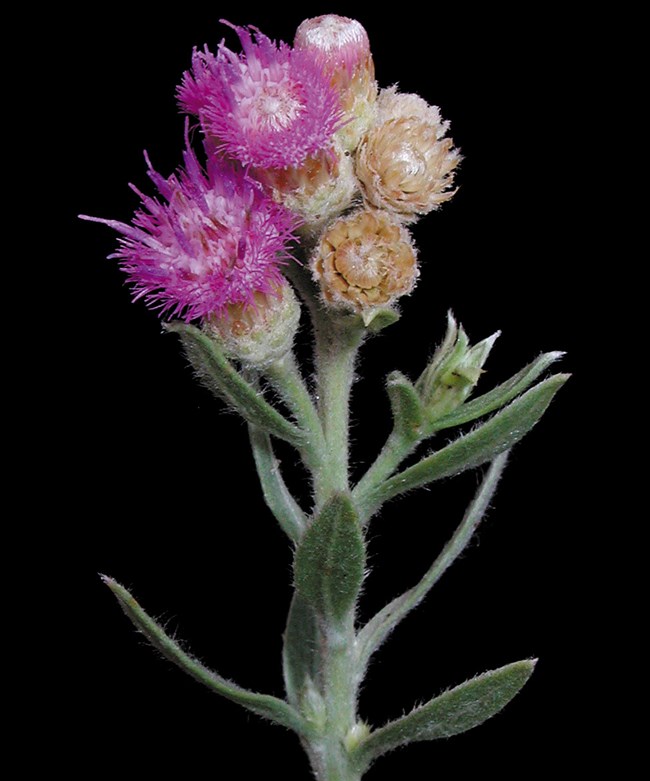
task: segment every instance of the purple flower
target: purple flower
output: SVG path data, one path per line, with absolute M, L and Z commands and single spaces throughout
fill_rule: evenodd
M 250 181 L 243 172 L 213 157 L 204 172 L 188 143 L 184 156 L 184 168 L 167 180 L 153 169 L 147 156 L 148 174 L 167 203 L 144 195 L 131 185 L 142 201 L 142 208 L 136 212 L 132 224 L 80 215 L 82 219 L 103 223 L 122 233 L 119 250 L 109 257 L 119 259 L 134 290 L 134 300 L 143 297 L 148 305 L 169 317 L 181 317 L 187 321 L 222 314 L 229 304 L 252 304 L 256 293 L 274 292 L 282 280 L 280 266 L 289 258 L 288 243 L 295 238 L 291 232 L 297 227 L 297 218 L 286 209 L 263 195 L 258 185 Z
M 216 148 L 241 162 L 259 168 L 275 168 L 296 167 L 331 143 L 331 137 L 341 124 L 341 113 L 339 96 L 320 66 L 309 53 L 292 49 L 285 43 L 276 44 L 253 27 L 256 41 L 246 28 L 229 25 L 238 33 L 244 53 L 237 55 L 221 43 L 216 56 L 206 49 L 202 52 L 195 50 L 191 70 L 185 73 L 177 94 L 182 109 L 199 117 L 206 136 L 214 140 Z

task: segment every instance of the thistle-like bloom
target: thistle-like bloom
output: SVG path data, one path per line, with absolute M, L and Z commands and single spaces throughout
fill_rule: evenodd
M 334 221 L 324 233 L 315 252 L 312 264 L 312 273 L 319 285 L 326 302 L 362 313 L 377 306 L 389 304 L 412 290 L 418 275 L 415 251 L 408 232 L 400 222 L 389 213 L 372 209 L 363 209 Z
M 452 189 L 455 169 L 461 158 L 451 139 L 444 137 L 450 124 L 442 120 L 438 108 L 427 104 L 421 97 L 413 94 L 399 94 L 394 87 L 383 91 L 379 96 L 377 124 L 372 127 L 358 149 L 356 161 L 356 171 L 366 198 L 372 205 L 399 213 L 403 219 L 410 221 L 437 208 L 452 197 L 456 191 Z
M 204 172 L 189 145 L 184 156 L 184 168 L 167 180 L 153 169 L 147 156 L 148 174 L 167 203 L 144 195 L 131 185 L 142 200 L 143 208 L 136 212 L 132 224 L 80 215 L 82 219 L 103 223 L 123 234 L 118 251 L 109 257 L 119 259 L 133 288 L 135 299 L 143 297 L 149 306 L 170 317 L 181 317 L 187 321 L 222 315 L 230 304 L 254 305 L 255 294 L 273 292 L 283 282 L 280 267 L 289 257 L 288 244 L 292 239 L 297 220 L 288 210 L 270 200 L 242 172 L 212 157 Z
M 282 43 L 277 45 L 253 27 L 255 40 L 247 29 L 230 25 L 238 33 L 244 53 L 237 55 L 221 43 L 216 56 L 207 49 L 194 52 L 191 71 L 186 72 L 178 92 L 179 101 L 182 109 L 199 117 L 205 134 L 214 141 L 216 148 L 245 165 L 260 168 L 298 167 L 310 156 L 327 147 L 341 122 L 339 98 L 322 69 L 311 57 Z

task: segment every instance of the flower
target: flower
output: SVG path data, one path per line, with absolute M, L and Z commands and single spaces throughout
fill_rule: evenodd
M 389 304 L 412 290 L 418 275 L 415 251 L 408 232 L 394 216 L 387 212 L 363 208 L 332 223 L 323 234 L 312 261 L 312 271 L 314 278 L 320 285 L 323 296 L 326 302 L 362 313 L 374 307 Z
M 356 172 L 367 200 L 372 205 L 399 213 L 405 221 L 410 221 L 437 208 L 452 197 L 457 190 L 452 190 L 455 169 L 461 158 L 451 139 L 444 137 L 450 124 L 442 120 L 438 108 L 427 104 L 421 97 L 413 94 L 399 94 L 394 87 L 381 92 L 378 102 L 378 119 L 359 146 L 356 159 Z
M 374 118 L 374 108 L 377 95 L 377 84 L 374 78 L 374 66 L 367 33 L 363 26 L 356 20 L 333 14 L 329 14 L 304 20 L 299 26 L 295 36 L 294 47 L 308 53 L 322 68 L 339 94 L 344 117 L 344 125 L 337 131 L 337 135 L 345 149 L 353 152 Z
M 246 166 L 251 165 L 260 168 L 280 168 L 300 166 L 306 158 L 327 147 L 341 122 L 339 98 L 319 64 L 302 51 L 291 49 L 285 42 L 277 45 L 254 27 L 255 41 L 248 29 L 229 25 L 238 33 L 244 53 L 237 55 L 221 43 L 216 56 L 207 49 L 194 52 L 191 71 L 186 72 L 177 94 L 182 109 L 199 117 L 205 134 L 214 140 L 216 148 Z
M 146 154 L 148 174 L 167 203 L 144 195 L 131 185 L 142 201 L 143 208 L 136 212 L 132 224 L 80 215 L 82 219 L 103 223 L 122 233 L 119 250 L 109 257 L 119 259 L 134 289 L 134 300 L 143 297 L 148 305 L 166 315 L 180 317 L 188 321 L 223 314 L 230 304 L 253 304 L 257 293 L 272 292 L 283 282 L 280 267 L 289 257 L 288 248 L 298 221 L 288 210 L 271 200 L 240 170 L 213 157 L 208 160 L 207 170 L 203 170 L 188 143 L 184 156 L 184 168 L 167 180 L 154 170 Z

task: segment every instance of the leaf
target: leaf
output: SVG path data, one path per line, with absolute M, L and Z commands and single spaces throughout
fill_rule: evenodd
M 307 529 L 296 553 L 294 569 L 296 588 L 318 613 L 328 618 L 342 619 L 355 603 L 363 581 L 365 566 L 365 547 L 357 513 L 349 495 L 336 493 Z
M 362 517 L 370 516 L 386 501 L 407 491 L 478 466 L 494 458 L 521 440 L 534 426 L 546 410 L 554 396 L 570 375 L 558 374 L 542 382 L 524 394 L 480 426 L 412 466 L 372 488 L 367 495 L 358 495 L 355 491 L 355 498 Z
M 365 327 L 372 333 L 377 333 L 389 326 L 397 322 L 400 318 L 399 312 L 394 309 L 387 307 L 373 309 L 368 313 L 363 314 L 362 317 Z
M 249 424 L 249 438 L 258 476 L 266 503 L 283 530 L 293 541 L 297 541 L 301 536 L 305 526 L 305 517 L 301 509 L 287 488 L 280 471 L 280 464 L 275 455 L 269 435 L 265 432 Z
M 320 642 L 316 616 L 313 609 L 300 593 L 296 592 L 293 598 L 284 635 L 283 656 L 283 666 L 285 685 L 289 702 L 296 707 L 300 707 L 306 690 L 311 682 L 318 680 Z
M 161 654 L 195 679 L 222 696 L 265 718 L 296 731 L 299 735 L 307 735 L 310 731 L 308 726 L 299 713 L 289 704 L 272 696 L 254 693 L 244 689 L 211 671 L 195 658 L 186 653 L 140 606 L 130 593 L 116 581 L 106 576 L 101 576 L 103 581 L 114 594 L 125 613 L 137 628 Z
M 468 507 L 459 526 L 423 578 L 413 587 L 394 599 L 375 615 L 358 633 L 358 645 L 359 675 L 363 677 L 370 658 L 395 628 L 423 599 L 465 548 L 482 519 L 489 505 L 507 461 L 507 453 L 503 453 L 494 459 L 471 503 Z
M 508 380 L 490 391 L 465 403 L 447 415 L 434 422 L 434 431 L 438 431 L 472 421 L 502 407 L 532 385 L 535 380 L 552 364 L 563 356 L 564 352 L 556 351 L 543 354 L 530 364 Z
M 411 441 L 419 439 L 421 435 L 420 429 L 424 421 L 424 408 L 420 398 L 412 383 L 400 372 L 394 371 L 387 377 L 387 391 L 390 399 L 395 431 L 397 435 Z
M 192 325 L 177 321 L 165 326 L 167 331 L 179 334 L 186 354 L 199 379 L 216 395 L 227 402 L 248 422 L 299 448 L 304 442 L 305 437 L 299 428 L 289 421 L 265 400 L 262 395 L 243 378 L 221 351 L 217 342 Z
M 476 727 L 495 715 L 509 703 L 527 682 L 536 664 L 536 660 L 522 660 L 483 674 L 444 693 L 405 716 L 375 731 L 352 752 L 352 759 L 358 767 L 365 768 L 379 756 L 400 746 L 415 742 L 450 737 Z

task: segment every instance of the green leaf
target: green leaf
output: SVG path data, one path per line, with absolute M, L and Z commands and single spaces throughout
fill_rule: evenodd
M 372 333 L 377 333 L 389 326 L 395 323 L 400 319 L 400 315 L 397 310 L 387 307 L 372 309 L 371 311 L 362 315 L 363 322 L 368 331 Z
M 536 660 L 523 660 L 483 674 L 446 692 L 403 717 L 375 731 L 352 752 L 352 759 L 358 767 L 365 768 L 379 756 L 400 746 L 415 742 L 450 737 L 476 727 L 495 715 L 510 702 L 526 683 L 533 672 Z
M 365 547 L 358 516 L 350 497 L 345 494 L 335 494 L 308 528 L 296 552 L 294 569 L 296 588 L 318 613 L 328 618 L 342 619 L 355 604 L 363 580 L 365 567 Z
M 166 330 L 179 335 L 186 354 L 198 378 L 214 393 L 229 404 L 248 422 L 299 448 L 303 445 L 305 437 L 299 428 L 289 421 L 265 400 L 261 394 L 244 379 L 225 356 L 216 341 L 194 326 L 177 321 L 166 325 Z
M 438 431 L 472 421 L 502 407 L 532 385 L 535 380 L 551 365 L 565 354 L 559 351 L 542 354 L 534 361 L 508 380 L 490 391 L 465 403 L 435 422 L 434 431 Z
M 272 696 L 254 693 L 244 689 L 211 671 L 195 658 L 184 651 L 140 606 L 130 593 L 121 585 L 109 577 L 101 576 L 103 581 L 113 593 L 127 616 L 137 628 L 161 654 L 195 679 L 215 692 L 253 712 L 274 722 L 289 728 L 304 736 L 309 734 L 310 729 L 298 712 L 289 704 Z
M 395 431 L 396 435 L 412 441 L 421 438 L 421 427 L 424 421 L 424 409 L 421 400 L 412 383 L 400 372 L 394 371 L 387 377 L 387 391 L 390 399 Z
M 294 542 L 299 539 L 304 529 L 306 521 L 304 514 L 285 484 L 280 469 L 280 464 L 275 455 L 269 435 L 255 426 L 249 425 L 249 437 L 256 468 L 266 503 L 283 530 Z
M 283 655 L 283 667 L 285 686 L 289 702 L 296 707 L 300 707 L 307 689 L 312 681 L 318 681 L 319 672 L 320 634 L 318 629 L 317 618 L 313 609 L 300 593 L 295 592 L 290 608 L 284 636 Z
M 521 440 L 534 426 L 546 410 L 555 394 L 571 375 L 558 374 L 542 382 L 521 396 L 482 425 L 414 465 L 388 479 L 381 484 L 372 488 L 366 495 L 359 495 L 355 491 L 355 498 L 362 518 L 370 516 L 386 501 L 407 491 L 478 466 L 494 458 Z
M 487 510 L 507 461 L 508 452 L 498 455 L 491 464 L 473 500 L 468 507 L 460 524 L 440 554 L 420 581 L 413 587 L 394 599 L 375 615 L 358 633 L 358 671 L 362 678 L 372 655 L 401 621 L 419 604 L 466 547 Z

